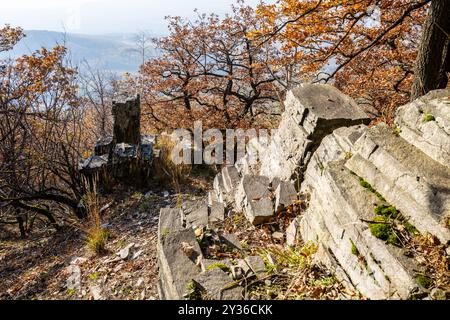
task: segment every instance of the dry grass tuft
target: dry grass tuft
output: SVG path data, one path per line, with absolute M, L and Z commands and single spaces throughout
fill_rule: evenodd
M 109 232 L 102 227 L 99 198 L 97 190 L 97 184 L 98 180 L 95 176 L 91 181 L 83 176 L 83 181 L 85 193 L 83 200 L 87 215 L 87 220 L 86 224 L 83 229 L 87 236 L 86 241 L 88 246 L 94 253 L 99 254 L 103 253 L 106 249 L 106 245 L 107 241 L 110 236 Z
M 167 181 L 169 179 L 177 194 L 181 192 L 181 185 L 191 173 L 192 169 L 192 166 L 187 164 L 175 164 L 172 160 L 172 152 L 175 146 L 175 144 L 171 137 L 167 135 L 163 135 L 158 138 L 155 148 L 160 150 L 160 155 L 155 161 L 154 169 L 158 178 L 163 182 Z

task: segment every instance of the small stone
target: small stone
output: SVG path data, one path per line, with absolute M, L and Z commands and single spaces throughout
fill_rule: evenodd
M 193 201 L 186 201 L 183 205 L 183 212 L 186 218 L 188 225 L 193 227 L 194 229 L 207 226 L 208 224 L 208 206 L 206 201 L 200 200 L 195 200 Z
M 225 189 L 228 193 L 232 192 L 235 187 L 236 187 L 240 180 L 240 176 L 238 171 L 237 170 L 234 166 L 227 166 L 222 169 L 222 175 Z
M 214 269 L 201 273 L 193 279 L 196 284 L 203 289 L 210 298 L 217 300 L 242 300 L 242 287 L 235 284 L 233 282 L 225 272 L 218 268 L 214 268 Z
M 168 198 L 166 197 L 170 197 L 168 196 L 170 195 L 168 191 L 164 191 L 163 193 L 163 197 Z
M 297 191 L 295 190 L 294 183 L 289 181 L 281 181 L 276 189 L 275 194 L 275 210 L 278 211 L 289 206 L 296 200 L 297 200 Z
M 110 207 L 112 204 L 112 202 L 109 203 L 103 206 L 100 210 L 100 212 L 103 212 L 110 208 Z
M 255 275 L 260 279 L 265 272 L 266 270 L 266 268 L 265 264 L 261 257 L 257 256 L 249 256 L 245 258 L 245 261 L 249 266 Z
M 244 273 L 241 267 L 239 266 L 231 266 L 230 271 L 231 269 L 231 275 L 234 281 L 235 280 L 239 280 L 243 278 L 244 277 Z
M 241 250 L 243 249 L 241 244 L 239 240 L 236 235 L 232 234 L 222 234 L 220 237 L 221 242 L 226 244 L 226 245 L 230 246 L 239 250 Z
M 153 192 L 151 191 L 149 191 L 145 193 L 144 196 L 146 198 L 147 198 L 153 195 Z
M 130 254 L 130 250 L 136 245 L 133 243 L 131 243 L 117 253 L 118 256 L 123 260 L 129 259 L 128 258 Z
M 271 286 L 272 284 L 273 283 L 269 280 L 265 280 L 264 282 L 266 286 Z
M 144 251 L 142 250 L 138 250 L 140 251 L 135 252 L 133 255 L 132 259 L 134 260 L 138 258 Z
M 104 300 L 103 296 L 102 295 L 102 291 L 100 287 L 98 286 L 93 286 L 89 288 L 90 290 L 90 292 L 94 300 Z
M 272 238 L 276 240 L 283 241 L 284 239 L 284 234 L 280 232 L 275 232 L 272 234 Z
M 239 267 L 242 271 L 244 276 L 247 277 L 249 276 L 253 273 L 252 270 L 248 264 L 243 259 L 239 259 L 237 262 L 237 267 Z
M 195 236 L 197 237 L 201 237 L 199 236 L 203 235 L 204 231 L 202 226 L 201 228 L 198 228 L 194 230 Z
M 267 255 L 268 263 L 271 265 L 277 266 L 275 265 L 277 265 L 277 261 L 275 257 L 272 253 L 268 253 Z
M 221 173 L 218 173 L 214 179 L 213 186 L 219 202 L 223 203 L 225 200 L 225 188 L 223 182 L 223 178 Z
M 445 291 L 442 290 L 438 288 L 433 288 L 430 294 L 430 297 L 434 300 L 446 300 L 446 295 Z
M 243 211 L 248 221 L 255 225 L 261 224 L 269 221 L 274 214 L 272 197 L 270 190 L 270 179 L 264 176 L 259 176 L 245 175 L 239 184 L 235 193 L 236 210 Z
M 210 211 L 209 220 L 210 222 L 214 222 L 223 221 L 225 218 L 225 208 L 224 204 L 216 201 L 213 201 L 210 206 Z
M 66 285 L 68 290 L 75 290 L 79 291 L 81 288 L 81 270 L 79 266 L 75 265 L 70 265 L 67 269 L 67 274 L 68 272 L 69 276 L 66 281 Z
M 83 257 L 77 257 L 73 259 L 72 260 L 70 263 L 72 265 L 81 265 L 88 261 L 88 259 Z
M 144 278 L 140 277 L 142 278 L 140 278 L 136 281 L 136 285 L 134 286 L 138 287 L 141 287 L 144 282 Z

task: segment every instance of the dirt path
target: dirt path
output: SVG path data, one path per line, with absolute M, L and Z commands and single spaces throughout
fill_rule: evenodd
M 144 299 L 157 299 L 156 238 L 159 209 L 164 206 L 171 205 L 175 196 L 165 197 L 161 194 L 152 194 L 146 197 L 141 194 L 124 195 L 122 200 L 117 201 L 109 208 L 104 222 L 112 237 L 107 244 L 107 252 L 101 256 L 97 256 L 90 252 L 86 245 L 82 232 L 68 227 L 56 233 L 45 236 L 41 234 L 26 240 L 0 241 L 0 299 L 95 299 Z M 67 281 L 74 283 L 74 288 L 68 288 Z M 126 248 L 130 248 L 128 253 L 124 259 Z M 123 257 L 118 256 L 121 252 Z

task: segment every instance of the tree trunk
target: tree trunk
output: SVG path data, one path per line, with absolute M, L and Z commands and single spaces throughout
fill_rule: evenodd
M 430 11 L 426 21 L 424 25 L 423 32 L 415 68 L 415 78 L 412 86 L 411 97 L 412 101 L 432 90 L 446 87 L 448 82 L 447 73 L 450 67 L 448 62 L 450 47 L 450 0 L 433 0 L 431 4 Z
M 18 223 L 21 236 L 22 239 L 25 239 L 26 237 L 26 232 L 25 230 L 23 218 L 21 216 L 17 216 L 19 217 L 16 217 Z

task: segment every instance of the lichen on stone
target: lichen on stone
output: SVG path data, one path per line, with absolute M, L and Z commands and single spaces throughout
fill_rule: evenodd
M 390 244 L 397 245 L 401 244 L 398 237 L 394 231 L 391 224 L 386 217 L 382 216 L 378 216 L 374 218 L 374 222 L 369 223 L 369 227 L 372 234 L 373 235 L 377 238 L 385 241 Z
M 215 263 L 214 263 L 210 265 L 205 269 L 208 271 L 212 270 L 216 268 L 222 269 L 221 270 L 226 272 L 229 271 L 229 267 L 223 263 L 219 262 Z
M 424 115 L 423 120 L 424 123 L 432 121 L 435 121 L 435 119 L 434 115 L 428 113 Z
M 376 195 L 379 200 L 384 202 L 385 201 L 386 201 L 382 195 L 376 190 L 372 187 L 373 186 L 361 177 L 359 177 L 359 182 L 361 186 L 371 192 Z

